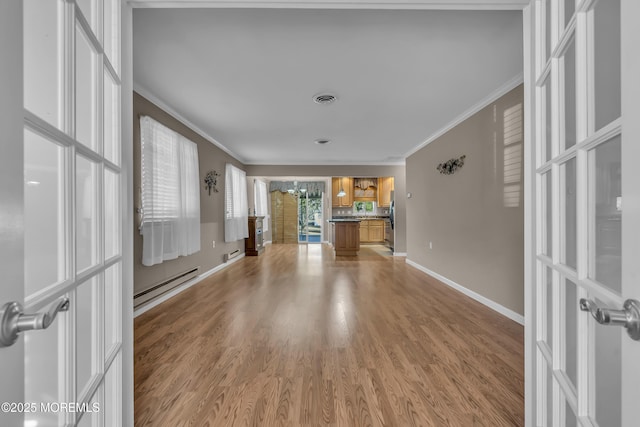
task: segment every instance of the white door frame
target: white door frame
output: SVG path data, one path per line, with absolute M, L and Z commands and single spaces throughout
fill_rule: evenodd
M 0 265 L 2 265 L 2 283 L 0 287 L 0 306 L 12 301 L 24 302 L 24 261 L 23 257 L 24 243 L 24 218 L 23 139 L 23 65 L 22 41 L 23 35 L 22 0 L 5 0 L 0 5 L 0 54 L 2 58 L 0 69 L 0 143 L 3 153 L 0 157 L 0 203 L 2 203 L 0 222 Z M 0 377 L 3 384 L 0 388 L 0 402 L 21 402 L 24 398 L 24 341 L 20 340 L 13 346 L 0 349 Z M 23 418 L 22 413 L 8 413 L 0 412 L 0 423 L 4 425 L 21 425 Z
M 533 61 L 533 17 L 531 4 L 538 0 L 457 0 L 449 2 L 441 0 L 416 0 L 409 2 L 402 0 L 391 0 L 376 2 L 364 0 L 337 0 L 325 3 L 321 0 L 287 0 L 283 1 L 261 0 L 122 0 L 122 94 L 133 93 L 132 54 L 132 9 L 137 8 L 270 8 L 293 9 L 375 9 L 398 10 L 523 10 L 523 62 L 525 95 L 524 148 L 525 248 L 524 252 L 525 260 L 524 288 L 525 302 L 525 355 L 534 354 L 530 351 L 532 327 L 535 317 L 534 295 L 535 289 L 531 274 L 534 237 L 535 213 L 527 203 L 532 198 L 535 173 L 534 158 L 535 148 L 533 143 L 535 134 L 532 126 L 535 109 Z M 128 177 L 122 181 L 132 182 L 132 150 L 133 120 L 132 97 L 122 96 L 123 171 Z M 529 360 L 525 358 L 525 425 L 533 427 L 535 404 L 535 360 Z M 123 365 L 123 377 L 130 384 L 123 384 L 123 390 L 130 392 L 131 400 L 123 406 L 123 415 L 129 416 L 133 425 L 133 363 Z M 125 264 L 124 278 L 125 294 L 132 299 L 133 291 L 133 266 Z M 127 194 L 126 219 L 129 225 L 133 224 L 133 206 L 132 187 L 123 191 Z M 123 259 L 132 259 L 132 235 L 123 236 Z M 123 348 L 124 360 L 133 360 L 133 346 Z M 128 312 L 123 313 L 125 325 L 133 325 L 133 314 Z M 129 342 L 133 343 L 133 329 L 125 328 L 124 333 L 131 333 Z M 127 342 L 126 334 L 122 339 Z
M 640 14 L 640 2 L 623 0 L 621 14 L 622 43 L 621 47 L 622 69 L 622 125 L 626 135 L 640 136 L 640 107 L 638 103 L 640 96 L 640 83 L 638 79 L 640 72 L 640 56 L 637 51 L 640 44 L 640 33 L 637 29 L 637 21 Z M 640 254 L 640 218 L 640 190 L 637 184 L 638 171 L 622 167 L 622 191 L 625 196 L 623 214 L 624 232 L 622 238 L 622 253 Z M 622 272 L 623 291 L 625 297 L 640 300 L 640 277 L 638 277 L 637 260 L 623 257 Z M 622 407 L 633 408 L 639 404 L 633 397 L 640 383 L 640 367 L 630 372 L 625 372 L 622 381 Z M 636 366 L 640 358 L 640 343 L 631 340 L 625 335 L 622 342 L 622 361 L 624 365 Z M 632 143 L 623 144 L 622 159 L 640 159 L 640 139 Z M 630 411 L 622 412 L 622 422 L 625 427 L 638 423 L 638 416 Z

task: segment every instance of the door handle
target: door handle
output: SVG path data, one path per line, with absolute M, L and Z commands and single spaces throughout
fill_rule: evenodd
M 598 307 L 594 301 L 582 298 L 580 301 L 580 310 L 589 312 L 599 324 L 616 326 L 617 325 L 625 327 L 629 336 L 635 340 L 640 340 L 640 302 L 633 299 L 627 299 L 623 305 L 623 310 L 618 310 Z
M 68 311 L 69 305 L 69 298 L 63 297 L 51 304 L 47 311 L 34 314 L 24 314 L 22 305 L 16 301 L 5 304 L 0 310 L 0 347 L 7 347 L 13 345 L 17 340 L 20 332 L 39 329 L 47 329 L 60 311 Z

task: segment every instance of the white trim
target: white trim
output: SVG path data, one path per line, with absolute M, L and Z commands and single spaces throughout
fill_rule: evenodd
M 394 0 L 388 1 L 348 0 L 282 0 L 278 1 L 262 0 L 236 0 L 232 1 L 226 0 L 130 0 L 129 4 L 135 8 L 285 8 L 308 9 L 378 9 L 401 10 L 423 10 L 427 9 L 436 10 L 521 10 L 528 4 L 530 0 L 449 0 Z
M 135 318 L 175 296 L 187 289 L 198 283 L 207 277 L 229 266 L 245 257 L 245 253 L 242 254 L 203 273 L 187 281 L 167 292 L 145 303 L 138 308 L 134 309 L 133 316 Z
M 535 127 L 535 40 L 533 32 L 535 28 L 535 4 L 533 0 L 523 11 L 523 52 L 524 62 L 523 66 L 524 88 L 524 205 L 524 350 L 524 380 L 525 426 L 531 426 L 535 424 L 537 407 L 536 402 L 536 334 L 537 334 L 535 305 L 536 285 L 536 264 L 534 259 L 536 252 L 535 240 L 536 232 L 535 187 L 536 179 L 535 168 L 536 162 L 535 149 L 536 144 Z
M 160 108 L 187 127 L 198 134 L 205 139 L 231 156 L 236 160 L 245 165 L 249 164 L 246 161 L 207 133 L 180 114 L 165 102 L 137 83 L 134 82 L 133 86 L 133 90 Z
M 460 292 L 470 297 L 488 307 L 508 318 L 524 326 L 524 316 L 521 315 L 465 287 L 449 279 L 422 266 L 411 260 L 407 259 L 406 263 Z
M 263 242 L 263 246 L 265 246 L 273 243 L 272 242 L 271 240 L 270 240 L 265 241 Z
M 407 253 L 405 252 L 393 252 L 393 256 L 406 257 L 407 255 Z
M 403 156 L 406 158 L 417 152 L 449 131 L 457 126 L 464 121 L 480 111 L 506 94 L 524 82 L 523 74 L 521 73 L 511 79 L 468 109 L 432 135 L 426 140 L 419 145 L 408 152 Z

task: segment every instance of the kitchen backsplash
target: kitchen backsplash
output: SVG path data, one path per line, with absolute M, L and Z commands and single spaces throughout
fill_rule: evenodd
M 352 208 L 347 207 L 335 208 L 332 209 L 332 217 L 351 216 L 389 216 L 389 207 L 384 207 L 382 208 L 378 207 L 376 203 L 373 203 L 373 209 L 367 212 L 365 208 L 360 211 L 357 211 L 356 206 L 357 201 Z

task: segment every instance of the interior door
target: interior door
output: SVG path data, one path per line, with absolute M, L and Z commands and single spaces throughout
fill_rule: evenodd
M 120 109 L 121 104 L 120 49 L 120 2 L 116 0 L 11 0 L 2 4 L 2 27 L 18 28 L 11 37 L 2 37 L 3 43 L 11 41 L 12 64 L 20 75 L 1 82 L 19 93 L 6 101 L 3 91 L 3 108 L 18 109 L 20 114 L 6 128 L 19 128 L 17 136 L 7 141 L 8 150 L 3 149 L 3 177 L 15 183 L 6 200 L 20 201 L 16 207 L 2 199 L 2 217 L 14 214 L 15 231 L 9 242 L 14 257 L 2 257 L 3 265 L 9 261 L 8 271 L 25 276 L 2 287 L 0 304 L 17 300 L 28 314 L 43 312 L 64 299 L 69 299 L 68 310 L 59 313 L 47 329 L 20 333 L 15 345 L 1 348 L 3 371 L 2 394 L 5 401 L 18 403 L 13 419 L 1 425 L 47 426 L 76 425 L 83 426 L 122 425 L 123 387 L 123 334 L 122 179 Z M 11 382 L 4 381 L 8 371 L 13 373 Z M 9 390 L 17 390 L 11 396 L 3 396 Z M 3 254 L 7 249 L 3 235 Z
M 536 253 L 534 262 L 535 304 L 535 332 L 529 360 L 535 360 L 536 395 L 532 416 L 537 426 L 637 426 L 634 408 L 640 400 L 639 379 L 640 341 L 631 340 L 624 327 L 598 324 L 596 308 L 621 310 L 627 298 L 639 299 L 640 273 L 638 234 L 640 227 L 640 196 L 637 160 L 640 132 L 637 124 L 639 115 L 637 74 L 638 7 L 634 0 L 541 0 L 535 2 L 535 118 L 536 152 L 535 159 Z M 627 93 L 636 94 L 631 101 Z

